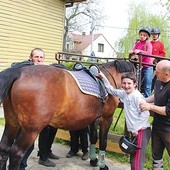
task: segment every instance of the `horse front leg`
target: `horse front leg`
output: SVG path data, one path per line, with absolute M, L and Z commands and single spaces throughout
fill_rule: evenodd
M 105 157 L 107 144 L 108 132 L 112 122 L 112 118 L 111 118 L 107 120 L 103 120 L 103 118 L 101 121 L 99 133 L 99 152 L 98 161 L 98 165 L 100 169 L 101 170 L 107 170 L 109 169 L 107 165 L 105 163 Z
M 90 165 L 95 167 L 96 165 L 97 167 L 98 160 L 96 156 L 96 145 L 98 138 L 97 132 L 97 128 L 96 123 L 94 123 L 90 125 L 90 130 L 89 134 L 90 138 Z
M 18 131 L 19 128 L 17 127 L 13 127 L 9 126 L 6 122 L 3 134 L 1 139 L 0 146 L 0 169 L 2 170 L 6 170 L 6 166 L 9 155 L 8 152 L 9 149 L 12 145 L 16 137 L 16 135 Z

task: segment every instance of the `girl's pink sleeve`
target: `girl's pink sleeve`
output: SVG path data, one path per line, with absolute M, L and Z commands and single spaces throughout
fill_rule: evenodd
M 146 46 L 146 50 L 141 50 L 139 51 L 143 54 L 152 54 L 152 44 L 149 42 L 147 42 Z
M 133 50 L 137 49 L 137 45 L 135 43 L 132 49 Z

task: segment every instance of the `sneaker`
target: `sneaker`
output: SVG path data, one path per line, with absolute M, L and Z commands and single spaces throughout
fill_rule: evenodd
M 41 165 L 49 167 L 55 167 L 56 165 L 56 164 L 52 162 L 48 159 L 44 160 L 39 159 L 38 163 Z
M 56 155 L 54 155 L 51 151 L 48 155 L 48 158 L 53 159 L 57 159 L 58 161 L 59 157 Z
M 82 160 L 87 160 L 88 158 L 88 152 L 84 152 L 86 153 L 83 153 Z
M 66 156 L 68 158 L 70 158 L 77 155 L 78 154 L 71 151 L 70 150 Z

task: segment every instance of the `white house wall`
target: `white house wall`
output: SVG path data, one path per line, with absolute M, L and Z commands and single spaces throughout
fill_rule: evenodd
M 93 42 L 93 50 L 95 54 L 95 56 L 100 57 L 115 57 L 115 53 L 113 49 L 105 38 L 101 35 L 102 36 L 100 36 L 95 40 Z M 91 45 L 89 45 L 84 51 L 83 49 L 83 54 L 86 55 L 90 55 L 91 53 Z M 98 52 L 98 46 L 99 42 L 100 44 L 104 44 L 104 52 Z

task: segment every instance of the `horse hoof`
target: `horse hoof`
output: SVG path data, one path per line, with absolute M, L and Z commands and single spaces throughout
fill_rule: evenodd
M 106 164 L 104 168 L 100 168 L 100 170 L 109 170 L 108 166 Z
M 96 167 L 98 162 L 98 161 L 97 157 L 95 160 L 90 160 L 90 165 L 94 167 Z

